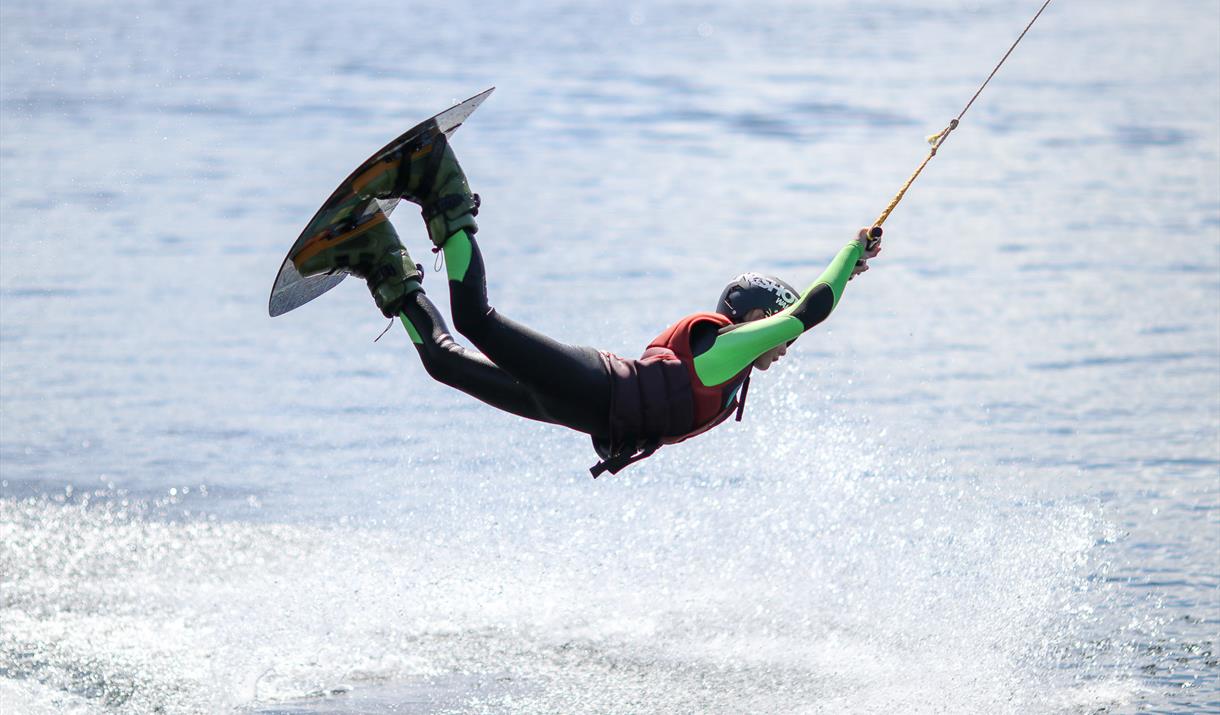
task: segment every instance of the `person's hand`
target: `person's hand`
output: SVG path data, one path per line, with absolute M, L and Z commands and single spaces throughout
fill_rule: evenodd
M 871 238 L 871 228 L 867 227 L 861 228 L 855 240 L 862 250 L 863 256 L 856 264 L 849 279 L 869 270 L 868 260 L 877 256 L 881 249 L 881 237 Z
M 855 241 L 861 248 L 863 255 L 862 260 L 867 260 L 877 256 L 881 249 L 881 237 L 874 238 L 871 236 L 872 228 L 866 227 L 860 229 Z

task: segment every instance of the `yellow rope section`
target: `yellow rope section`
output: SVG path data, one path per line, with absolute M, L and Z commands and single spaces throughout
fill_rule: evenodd
M 1052 0 L 1046 0 L 1040 8 L 973 96 L 956 118 L 951 120 L 947 127 L 939 133 L 926 137 L 932 148 L 922 162 L 893 198 L 885 209 L 874 222 L 871 234 L 873 238 L 879 238 L 882 233 L 881 226 L 900 202 L 909 188 L 934 156 L 952 131 L 957 128 L 961 119 L 993 77 Z
M 902 199 L 906 192 L 937 152 L 948 136 L 959 124 L 959 119 L 953 119 L 946 128 L 937 134 L 931 135 L 927 139 L 931 145 L 931 149 L 926 157 L 893 198 L 889 204 L 873 223 L 873 228 L 880 228 Z

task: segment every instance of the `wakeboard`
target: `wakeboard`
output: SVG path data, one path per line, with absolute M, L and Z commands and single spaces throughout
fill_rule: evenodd
M 273 317 L 284 314 L 305 304 L 339 284 L 349 273 L 343 270 L 311 276 L 302 276 L 297 269 L 297 264 L 333 242 L 361 233 L 385 221 L 401 199 L 385 197 L 385 185 L 394 178 L 391 172 L 405 153 L 425 144 L 439 133 L 451 136 L 496 88 L 492 87 L 440 113 L 410 129 L 372 155 L 346 178 L 316 212 L 291 248 L 281 266 L 273 284 L 269 301 L 269 314 Z

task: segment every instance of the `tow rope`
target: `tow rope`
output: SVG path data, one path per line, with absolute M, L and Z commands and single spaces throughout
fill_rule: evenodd
M 1030 29 L 1052 0 L 1046 0 L 1040 8 L 958 115 L 940 132 L 927 137 L 927 141 L 931 146 L 929 153 L 918 167 L 893 198 L 885 209 L 873 223 L 870 235 L 875 240 L 882 235 L 882 225 L 900 202 L 910 187 L 949 136 L 958 126 L 962 118 Z

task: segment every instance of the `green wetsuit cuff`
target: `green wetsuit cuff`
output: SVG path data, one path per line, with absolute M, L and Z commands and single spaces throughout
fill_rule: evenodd
M 471 236 L 464 230 L 458 230 L 447 239 L 442 249 L 444 257 L 448 281 L 460 281 L 464 279 L 469 269 L 474 249 L 473 249 Z
M 400 312 L 399 317 L 407 332 L 412 342 L 417 345 L 422 344 L 422 337 L 418 331 L 407 316 L 405 312 Z

